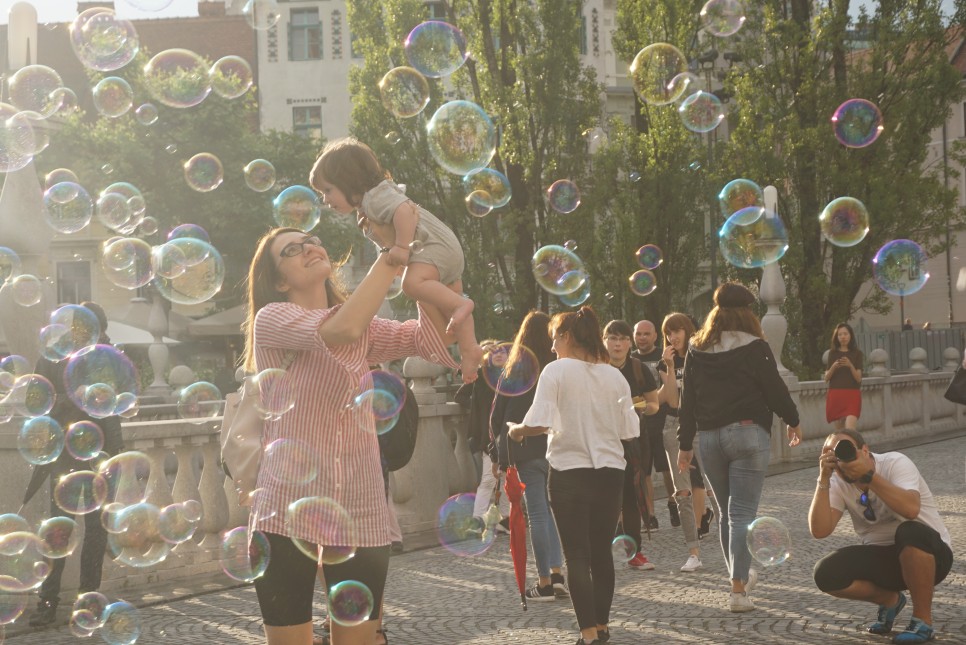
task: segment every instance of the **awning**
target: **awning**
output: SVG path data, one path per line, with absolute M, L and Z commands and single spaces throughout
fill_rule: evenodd
M 246 305 L 239 305 L 226 310 L 194 321 L 188 324 L 188 334 L 195 337 L 202 336 L 217 336 L 242 335 L 241 326 L 246 314 Z
M 150 345 L 154 343 L 154 337 L 149 331 L 130 325 L 116 321 L 108 320 L 107 334 L 114 345 Z M 180 344 L 177 340 L 164 336 L 162 340 L 164 344 Z

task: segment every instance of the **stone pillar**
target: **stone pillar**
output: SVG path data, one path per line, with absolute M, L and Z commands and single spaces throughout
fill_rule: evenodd
M 148 355 L 154 376 L 153 380 L 144 393 L 148 395 L 163 396 L 170 396 L 170 388 L 164 378 L 168 367 L 169 357 L 169 350 L 162 340 L 168 329 L 167 317 L 165 313 L 161 295 L 154 291 L 152 298 L 151 309 L 148 320 L 148 329 L 153 337 L 153 341 L 148 350 Z
M 761 320 L 762 328 L 774 354 L 779 372 L 786 379 L 794 376 L 782 363 L 782 353 L 788 326 L 787 321 L 782 313 L 780 308 L 786 297 L 786 287 L 777 262 L 764 266 L 759 292 L 762 303 L 767 306 L 767 310 Z M 777 213 L 777 189 L 773 186 L 768 186 L 764 188 L 765 208 L 772 212 Z
M 909 359 L 910 363 L 908 371 L 912 373 L 925 374 L 929 373 L 929 369 L 927 363 L 926 363 L 928 355 L 926 350 L 920 347 L 916 347 L 909 351 Z
M 943 350 L 943 371 L 952 372 L 956 372 L 960 366 L 961 362 L 961 357 L 957 348 L 953 347 L 948 347 Z
M 874 377 L 881 377 L 890 376 L 891 372 L 888 366 L 889 356 L 885 349 L 877 348 L 871 351 L 869 355 L 869 359 L 871 363 L 871 367 L 868 371 L 868 375 Z

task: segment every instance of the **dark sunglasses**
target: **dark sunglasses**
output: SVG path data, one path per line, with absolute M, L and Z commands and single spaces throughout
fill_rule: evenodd
M 868 521 L 872 522 L 876 521 L 876 516 L 871 504 L 870 498 L 867 492 L 863 492 L 860 496 L 858 501 L 864 507 L 863 515 Z
M 321 241 L 319 237 L 313 236 L 305 239 L 301 242 L 294 242 L 287 245 L 280 251 L 280 257 L 287 258 L 294 257 L 303 253 L 305 245 L 320 247 L 321 245 Z

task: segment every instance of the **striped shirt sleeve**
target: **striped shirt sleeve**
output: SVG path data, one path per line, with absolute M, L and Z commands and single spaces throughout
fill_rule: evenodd
M 446 346 L 421 305 L 417 304 L 419 318 L 403 322 L 379 318 L 375 318 L 370 324 L 368 334 L 367 362 L 371 364 L 389 361 L 410 356 L 417 356 L 453 369 L 458 369 L 458 365 L 452 358 Z

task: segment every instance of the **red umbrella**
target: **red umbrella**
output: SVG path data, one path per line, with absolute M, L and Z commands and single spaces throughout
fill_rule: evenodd
M 509 526 L 510 534 L 510 549 L 514 572 L 519 590 L 523 609 L 527 611 L 527 606 L 525 593 L 527 558 L 527 541 L 526 524 L 523 508 L 524 501 L 523 496 L 525 486 L 520 480 L 517 470 L 513 465 L 507 469 L 504 487 L 510 506 Z

